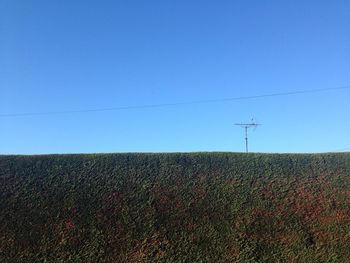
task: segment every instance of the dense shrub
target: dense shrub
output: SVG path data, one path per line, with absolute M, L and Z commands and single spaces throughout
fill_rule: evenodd
M 1 198 L 0 233 L 0 262 L 346 262 L 350 257 L 350 154 L 289 154 L 177 153 L 173 154 L 111 154 L 77 155 L 11 156 L 0 156 Z

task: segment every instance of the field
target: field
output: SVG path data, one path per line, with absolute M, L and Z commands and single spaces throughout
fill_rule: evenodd
M 0 229 L 0 262 L 206 262 L 349 262 L 350 256 L 350 154 L 256 154 L 226 153 L 176 153 L 172 154 L 109 154 L 18 156 L 0 156 L 1 200 Z

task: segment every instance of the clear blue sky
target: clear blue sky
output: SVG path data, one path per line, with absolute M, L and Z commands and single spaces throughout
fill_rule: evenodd
M 193 1 L 189 0 L 177 1 L 118 1 L 38 0 L 34 1 L 0 0 L 0 114 L 61 111 L 178 102 L 264 94 L 308 89 L 329 88 L 350 85 L 350 4 L 349 0 L 245 1 Z M 38 154 L 43 153 L 118 152 L 229 151 L 244 151 L 243 130 L 232 124 L 254 118 L 265 124 L 250 134 L 251 150 L 259 152 L 321 152 L 350 148 L 350 90 L 343 90 L 290 96 L 171 107 L 57 115 L 0 118 L 0 153 Z

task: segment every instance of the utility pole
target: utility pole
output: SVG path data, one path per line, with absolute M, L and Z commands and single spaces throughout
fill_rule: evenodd
M 251 123 L 236 123 L 235 125 L 245 129 L 245 139 L 246 153 L 248 153 L 248 129 L 250 128 L 254 128 L 255 130 L 257 126 L 261 125 L 262 124 L 255 123 L 254 118 L 253 120 L 252 118 Z

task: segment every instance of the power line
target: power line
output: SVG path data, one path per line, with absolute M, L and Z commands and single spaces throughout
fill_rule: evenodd
M 350 147 L 346 147 L 348 148 L 337 149 L 339 150 L 335 150 L 332 152 L 345 152 L 350 151 Z
M 264 94 L 260 95 L 246 96 L 226 98 L 213 99 L 203 100 L 198 100 L 185 102 L 165 103 L 155 104 L 135 105 L 104 108 L 87 109 L 73 110 L 51 111 L 43 112 L 35 112 L 13 113 L 8 113 L 0 114 L 0 117 L 24 117 L 33 116 L 56 115 L 69 114 L 86 113 L 97 112 L 114 111 L 123 110 L 138 109 L 155 108 L 187 105 L 200 104 L 213 103 L 234 101 L 243 100 L 256 99 L 270 97 L 285 96 L 310 93 L 315 93 L 329 91 L 343 90 L 350 89 L 350 86 L 342 86 L 342 87 L 315 89 L 293 91 L 276 93 Z

